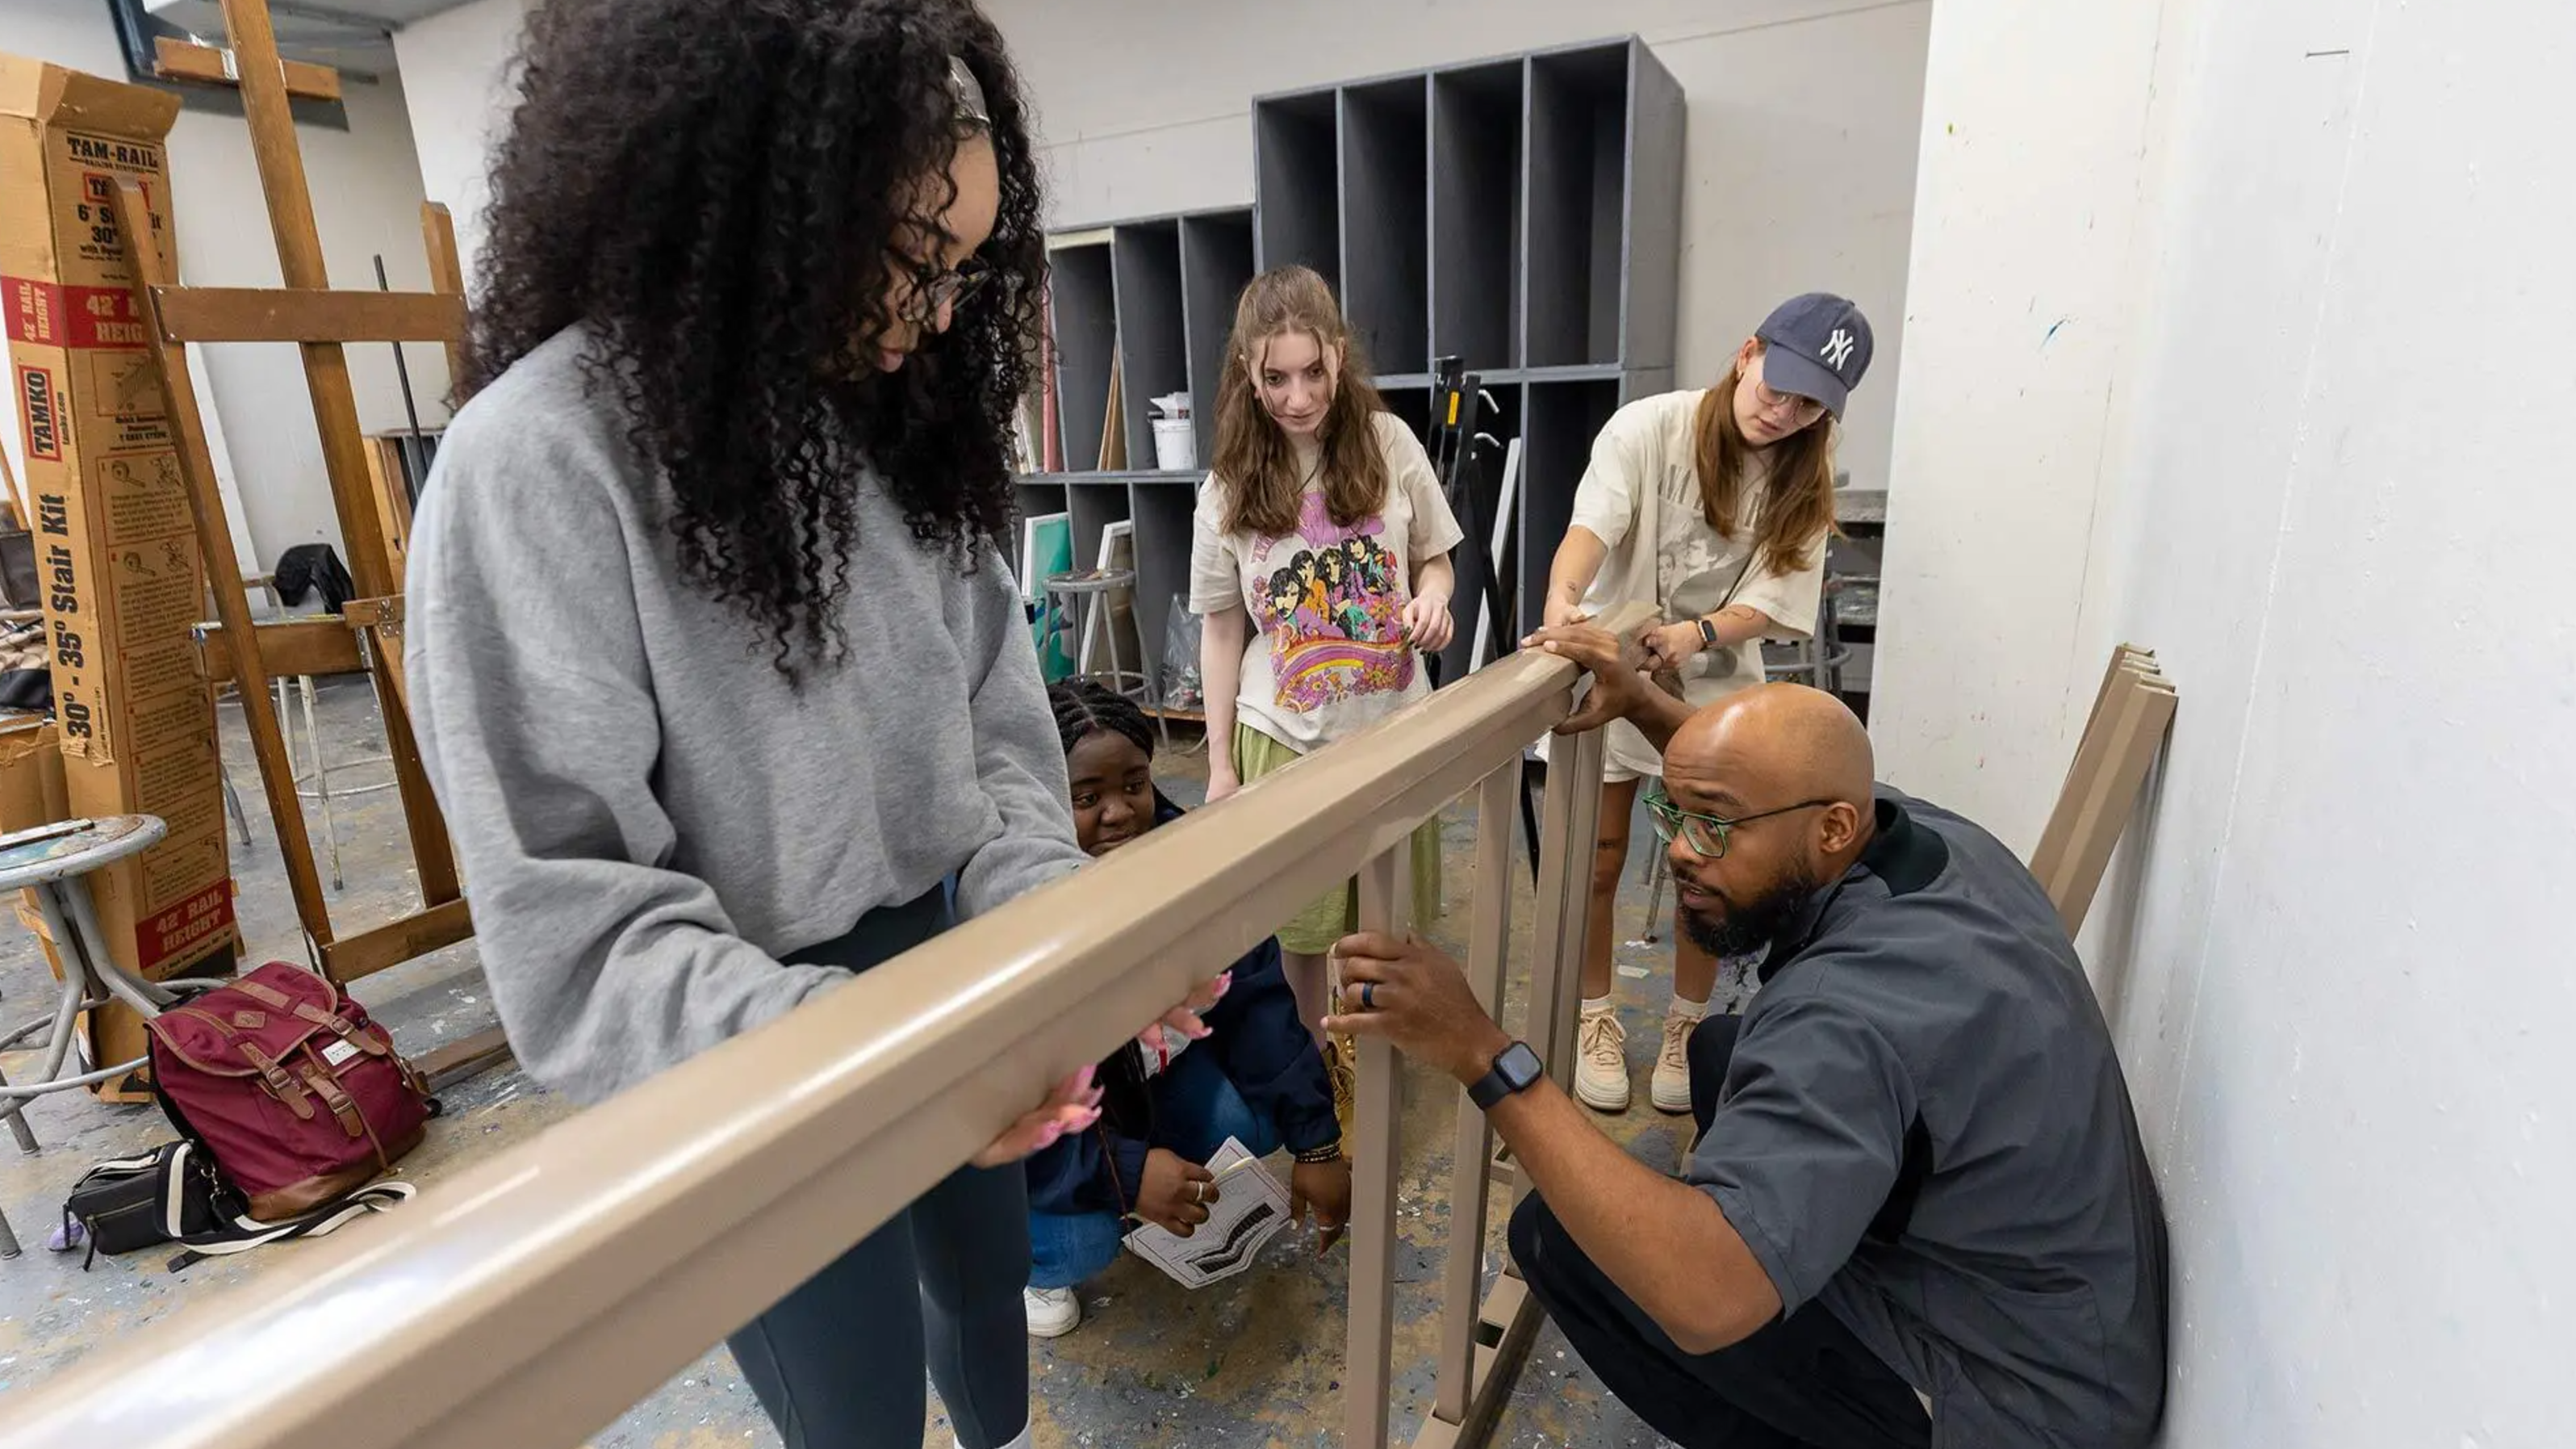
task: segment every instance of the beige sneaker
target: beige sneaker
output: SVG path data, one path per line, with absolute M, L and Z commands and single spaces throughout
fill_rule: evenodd
M 1585 1105 L 1603 1113 L 1623 1113 L 1630 1104 L 1631 1088 L 1624 1052 L 1626 1036 L 1614 1009 L 1584 1012 L 1580 1020 L 1576 1050 L 1575 1096 Z
M 1701 1022 L 1699 1018 L 1668 1011 L 1662 1034 L 1662 1041 L 1657 1063 L 1651 1078 L 1650 1097 L 1655 1108 L 1667 1114 L 1686 1114 L 1692 1110 L 1687 1044 L 1689 1037 Z

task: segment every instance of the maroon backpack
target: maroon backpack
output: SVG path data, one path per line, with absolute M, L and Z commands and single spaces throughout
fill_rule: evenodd
M 150 1020 L 152 1070 L 159 1099 L 184 1134 L 202 1144 L 247 1201 L 251 1216 L 268 1222 L 286 1219 L 336 1201 L 380 1175 L 417 1145 L 435 1108 L 418 1073 L 395 1051 L 388 1033 L 326 979 L 302 968 L 274 961 Z

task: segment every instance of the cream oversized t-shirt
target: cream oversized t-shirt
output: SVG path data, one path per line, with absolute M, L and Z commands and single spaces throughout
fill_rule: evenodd
M 1200 488 L 1194 520 L 1189 609 L 1202 616 L 1232 605 L 1246 608 L 1255 630 L 1248 640 L 1237 700 L 1240 722 L 1303 753 L 1374 722 L 1427 691 L 1429 681 L 1405 635 L 1403 619 L 1415 568 L 1453 549 L 1463 537 L 1421 442 L 1395 417 L 1381 412 L 1373 418 L 1375 439 L 1386 461 L 1388 491 L 1380 513 L 1346 528 L 1331 521 L 1320 482 L 1308 483 L 1298 531 L 1278 538 L 1224 530 L 1223 482 L 1212 474 Z
M 1664 622 L 1683 622 L 1734 605 L 1752 606 L 1775 622 L 1767 637 L 1797 639 L 1810 635 L 1821 603 L 1825 540 L 1810 541 L 1808 568 L 1787 572 L 1751 560 L 1765 490 L 1760 489 L 1732 539 L 1710 527 L 1701 499 L 1696 456 L 1698 412 L 1709 390 L 1696 389 L 1651 396 L 1621 408 L 1597 436 L 1587 471 L 1578 485 L 1571 521 L 1598 536 L 1609 551 L 1581 607 L 1594 617 L 1623 601 L 1653 605 Z M 1695 655 L 1681 669 L 1685 700 L 1700 708 L 1764 680 L 1760 639 Z M 1660 775 L 1661 759 L 1632 725 L 1617 720 L 1604 740 L 1607 771 L 1612 780 Z

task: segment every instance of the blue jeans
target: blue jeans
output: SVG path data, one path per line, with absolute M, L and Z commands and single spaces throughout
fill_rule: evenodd
M 1150 1086 L 1156 1119 L 1150 1146 L 1166 1148 L 1189 1162 L 1204 1164 L 1232 1136 L 1257 1158 L 1278 1150 L 1279 1136 L 1274 1124 L 1256 1115 L 1224 1074 L 1213 1053 L 1195 1047 L 1184 1052 Z M 1029 1213 L 1032 1288 L 1070 1288 L 1105 1269 L 1117 1257 L 1127 1227 L 1120 1214 L 1104 1210 L 1080 1214 Z

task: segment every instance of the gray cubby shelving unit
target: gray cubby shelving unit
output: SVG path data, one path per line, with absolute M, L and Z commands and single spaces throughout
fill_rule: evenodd
M 1187 387 L 1193 397 L 1201 464 L 1213 454 L 1215 392 L 1236 295 L 1258 268 L 1308 264 L 1334 283 L 1390 410 L 1419 431 L 1429 423 L 1432 360 L 1461 355 L 1497 404 L 1482 430 L 1525 447 L 1513 541 L 1498 563 L 1517 575 L 1521 617 L 1501 631 L 1506 638 L 1536 623 L 1547 573 L 1596 433 L 1619 405 L 1673 386 L 1685 104 L 1679 86 L 1642 40 L 1626 37 L 1254 98 L 1253 208 L 1139 220 L 1062 235 L 1053 253 L 1060 435 L 1070 467 L 1097 462 L 1113 337 L 1121 353 L 1129 463 L 1153 463 L 1147 397 Z M 1110 518 L 1134 520 L 1140 577 L 1136 610 L 1144 650 L 1156 673 L 1172 595 L 1185 592 L 1195 473 L 1128 472 L 1045 475 L 1022 482 L 1021 501 L 1071 513 L 1084 564 Z M 1459 634 L 1445 677 L 1455 677 L 1471 644 L 1481 581 L 1461 573 Z
M 1163 635 L 1174 596 L 1186 594 L 1191 517 L 1200 470 L 1159 471 L 1152 439 L 1150 398 L 1177 391 L 1189 392 L 1199 459 L 1212 455 L 1216 392 L 1237 297 L 1253 274 L 1254 220 L 1248 207 L 1146 218 L 1061 233 L 1051 240 L 1050 316 L 1054 338 L 1058 439 L 1068 471 L 1028 475 L 1017 482 L 1016 501 L 1024 514 L 1067 513 L 1077 568 L 1093 565 L 1108 524 L 1131 522 L 1138 578 L 1134 601 L 1135 637 L 1114 640 L 1123 663 L 1139 660 L 1159 680 Z M 1125 442 L 1126 468 L 1098 470 L 1103 433 L 1114 425 Z M 1107 417 L 1113 354 L 1120 383 L 1120 415 Z

